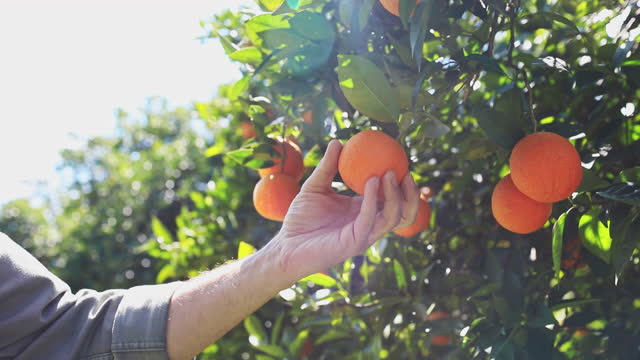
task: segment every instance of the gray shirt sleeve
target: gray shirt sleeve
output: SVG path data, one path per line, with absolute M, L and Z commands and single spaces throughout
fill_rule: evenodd
M 166 351 L 166 331 L 169 301 L 180 282 L 158 285 L 140 286 L 125 290 L 111 290 L 100 292 L 85 290 L 72 294 L 68 285 L 51 273 L 32 256 L 4 234 L 0 233 L 0 359 L 36 359 L 65 360 L 71 359 L 112 360 L 146 359 L 151 360 L 168 359 Z

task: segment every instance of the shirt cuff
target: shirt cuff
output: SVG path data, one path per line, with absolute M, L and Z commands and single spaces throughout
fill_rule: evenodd
M 113 328 L 111 350 L 115 360 L 169 360 L 166 348 L 166 334 L 169 305 L 171 298 L 181 282 L 133 287 L 126 291 L 116 313 Z

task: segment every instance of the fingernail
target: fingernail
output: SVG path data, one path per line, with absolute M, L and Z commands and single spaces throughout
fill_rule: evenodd
M 396 176 L 394 172 L 395 171 L 389 171 L 388 174 L 391 174 L 387 176 L 391 176 L 391 183 L 394 185 L 398 185 L 397 177 Z

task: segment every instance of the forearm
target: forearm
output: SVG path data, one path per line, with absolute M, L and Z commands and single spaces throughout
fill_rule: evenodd
M 227 264 L 195 278 L 187 282 L 175 292 L 170 304 L 167 334 L 167 347 L 170 358 L 174 360 L 191 359 L 206 347 L 221 337 L 241 321 L 260 307 L 281 290 L 291 285 L 291 280 L 279 269 L 276 250 L 268 246 L 250 256 Z

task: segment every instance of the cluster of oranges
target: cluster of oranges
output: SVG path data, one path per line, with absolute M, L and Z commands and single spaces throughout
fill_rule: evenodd
M 380 131 L 372 130 L 365 130 L 355 135 L 344 144 L 338 163 L 338 169 L 341 177 L 345 184 L 357 194 L 363 195 L 366 182 L 373 176 L 380 178 L 389 171 L 393 170 L 399 184 L 408 172 L 408 158 L 402 146 L 390 136 Z M 280 156 L 274 160 L 274 166 L 257 170 L 261 178 L 255 187 L 253 194 L 254 207 L 261 216 L 274 221 L 283 221 L 291 203 L 300 190 L 299 182 L 305 171 L 301 150 L 294 142 L 288 139 L 278 139 L 274 147 Z M 421 192 L 419 207 L 416 219 L 412 225 L 393 231 L 398 235 L 404 237 L 411 237 L 417 235 L 429 226 L 431 217 L 431 209 L 427 201 L 432 196 L 431 189 L 424 187 Z M 305 113 L 305 121 L 311 118 L 310 113 Z M 378 197 L 383 198 L 382 187 Z
M 299 181 L 302 179 L 304 171 L 304 165 L 301 151 L 297 144 L 288 139 L 277 139 L 274 148 L 278 153 L 279 157 L 273 160 L 275 164 L 271 167 L 259 169 L 258 172 L 261 178 L 256 185 L 254 189 L 253 196 L 254 207 L 260 215 L 268 219 L 276 221 L 283 221 L 291 203 L 300 191 Z
M 338 161 L 338 170 L 343 181 L 348 187 L 358 194 L 363 195 L 366 182 L 373 176 L 380 178 L 389 171 L 394 171 L 398 184 L 402 181 L 408 172 L 408 158 L 402 146 L 390 136 L 380 131 L 372 130 L 365 130 L 350 138 L 344 145 Z M 395 234 L 404 237 L 411 237 L 420 233 L 428 227 L 431 219 L 431 209 L 427 201 L 431 194 L 429 188 L 424 188 L 421 194 L 421 199 L 416 219 L 412 225 L 401 229 L 394 230 Z M 384 195 L 381 188 L 378 196 L 382 199 Z
M 578 188 L 582 179 L 582 170 L 580 156 L 574 147 L 565 137 L 549 132 L 538 132 L 525 137 L 516 144 L 509 159 L 511 173 L 503 178 L 496 186 L 492 195 L 492 211 L 497 222 L 505 228 L 516 233 L 525 234 L 537 231 L 546 223 L 551 214 L 553 203 L 567 198 Z

